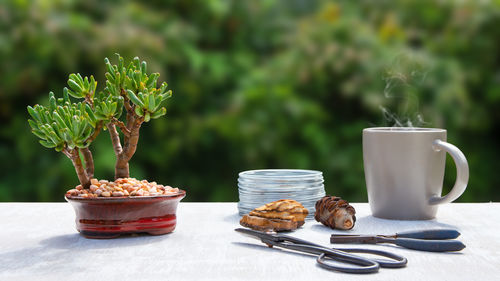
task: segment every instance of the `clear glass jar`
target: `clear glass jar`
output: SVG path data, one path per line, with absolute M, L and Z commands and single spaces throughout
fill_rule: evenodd
M 248 213 L 252 210 L 267 203 L 282 199 L 292 199 L 301 203 L 309 211 L 308 220 L 314 216 L 316 201 L 325 196 L 324 183 L 322 172 L 311 170 L 283 169 L 269 169 L 265 170 L 255 170 L 240 172 L 238 180 L 239 200 L 238 207 L 240 216 Z

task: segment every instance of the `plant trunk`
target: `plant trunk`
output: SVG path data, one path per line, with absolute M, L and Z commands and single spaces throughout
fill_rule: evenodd
M 79 181 L 83 188 L 88 189 L 90 186 L 90 179 L 87 174 L 84 168 L 79 154 L 79 150 L 78 149 L 74 149 L 70 151 L 70 158 L 75 168 Z
M 89 148 L 84 148 L 82 149 L 81 150 L 83 155 L 85 166 L 85 170 L 89 179 L 92 179 L 94 176 L 94 163 L 92 154 Z
M 125 143 L 122 151 L 117 157 L 117 161 L 115 167 L 115 179 L 120 178 L 125 178 L 129 177 L 129 162 L 132 157 L 136 151 L 139 138 L 139 131 L 144 118 L 140 118 L 135 120 L 134 124 L 130 130 L 130 135 L 125 137 Z
M 120 158 L 118 158 L 115 167 L 115 180 L 119 178 L 128 178 L 129 176 L 129 165 L 128 161 L 124 160 L 120 160 Z
M 115 154 L 118 157 L 122 152 L 122 148 L 120 140 L 120 137 L 115 125 L 116 124 L 110 123 L 109 123 L 106 125 L 109 131 L 113 147 Z

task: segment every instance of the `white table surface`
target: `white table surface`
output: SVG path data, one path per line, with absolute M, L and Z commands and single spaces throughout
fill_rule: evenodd
M 356 208 L 358 221 L 351 233 L 371 233 L 384 234 L 428 228 L 456 228 L 463 234 L 458 238 L 468 246 L 460 253 L 431 253 L 409 250 L 387 245 L 362 245 L 390 251 L 406 256 L 409 261 L 405 269 L 381 269 L 377 274 L 357 275 L 328 271 L 317 266 L 314 257 L 268 248 L 259 241 L 237 233 L 232 229 L 239 227 L 236 203 L 180 203 L 178 210 L 178 227 L 173 233 L 161 236 L 142 236 L 105 240 L 91 240 L 80 236 L 75 229 L 73 209 L 66 203 L 0 203 L 0 280 L 211 280 L 420 280 L 500 280 L 500 203 L 450 204 L 441 206 L 436 220 L 426 221 L 393 221 L 371 217 L 368 204 L 364 203 L 352 204 Z M 329 246 L 329 236 L 333 231 L 310 219 L 303 227 L 290 235 Z

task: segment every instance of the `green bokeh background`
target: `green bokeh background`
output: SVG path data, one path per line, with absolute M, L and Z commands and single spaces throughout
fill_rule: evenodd
M 500 201 L 498 167 L 500 152 L 500 1 L 424 1 L 420 0 L 380 1 L 269 1 L 184 0 L 180 1 L 138 1 L 6 0 L 0 6 L 0 201 L 63 201 L 63 193 L 78 181 L 70 161 L 62 154 L 42 147 L 30 132 L 27 119 L 26 105 L 46 104 L 49 90 L 61 95 L 69 73 L 93 74 L 103 87 L 105 69 L 103 59 L 118 52 L 128 60 L 136 56 L 148 61 L 150 70 L 161 72 L 160 81 L 167 81 L 175 94 L 167 103 L 167 116 L 146 124 L 142 127 L 138 150 L 131 162 L 131 174 L 140 179 L 144 178 L 187 189 L 186 201 L 238 201 L 237 174 L 243 170 L 267 168 L 297 168 L 321 170 L 325 177 L 327 193 L 355 202 L 367 201 L 362 160 L 361 132 L 364 127 L 393 125 L 399 122 L 408 125 L 447 128 L 449 141 L 460 147 L 470 162 L 470 185 L 459 201 L 468 202 Z M 113 178 L 114 155 L 106 132 L 100 135 L 91 148 L 96 162 L 96 176 L 102 179 Z M 454 184 L 455 167 L 448 158 L 445 180 L 445 193 Z

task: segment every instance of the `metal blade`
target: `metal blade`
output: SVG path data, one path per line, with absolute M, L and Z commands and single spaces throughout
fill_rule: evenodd
M 281 239 L 278 237 L 274 234 L 265 233 L 263 232 L 250 229 L 242 228 L 236 228 L 235 231 L 236 231 L 256 239 L 274 241 L 278 241 Z
M 381 237 L 362 235 L 336 235 L 332 234 L 330 239 L 330 243 L 352 243 L 357 244 L 355 243 L 364 244 L 375 244 L 379 242 L 380 242 Z

